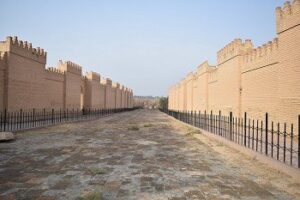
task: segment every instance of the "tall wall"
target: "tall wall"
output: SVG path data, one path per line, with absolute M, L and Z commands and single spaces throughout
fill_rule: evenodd
M 5 103 L 5 107 L 10 110 L 16 110 L 28 108 L 35 108 L 40 109 L 44 107 L 46 100 L 46 93 L 45 89 L 46 85 L 44 81 L 45 77 L 46 51 L 45 53 L 43 49 L 37 48 L 32 48 L 32 45 L 26 41 L 24 42 L 20 40 L 16 37 L 7 37 L 6 40 L 0 43 L 0 51 L 7 52 L 7 66 L 6 71 L 7 86 L 7 91 Z
M 244 40 L 236 39 L 217 52 L 217 67 L 209 66 L 207 62 L 199 66 L 197 70 L 194 74 L 194 82 L 193 86 L 187 82 L 190 75 L 171 88 L 169 92 L 169 108 L 176 110 L 213 110 L 216 114 L 220 109 L 225 115 L 232 111 L 235 116 L 241 117 L 245 111 L 250 118 L 259 119 L 264 119 L 265 113 L 269 113 L 270 120 L 281 122 L 296 123 L 297 117 L 300 112 L 300 7 L 300 0 L 294 0 L 293 3 L 286 2 L 283 7 L 276 9 L 277 34 L 276 38 L 254 49 L 251 40 Z M 188 102 L 185 108 L 184 101 Z M 192 107 L 190 104 L 192 98 Z M 180 103 L 176 105 L 177 100 Z
M 125 93 L 124 98 L 124 107 L 127 107 L 128 105 L 128 89 L 126 86 L 124 89 L 124 95 Z
M 100 80 L 100 75 L 94 72 L 90 72 L 83 76 L 81 67 L 73 62 L 67 61 L 59 61 L 57 68 L 46 68 L 47 53 L 42 48 L 33 48 L 31 43 L 19 40 L 17 37 L 7 37 L 5 41 L 0 41 L 0 111 L 7 109 L 11 111 L 38 109 L 81 109 L 82 107 L 95 109 L 96 108 L 108 108 L 112 109 L 121 107 L 126 108 L 132 104 L 133 99 L 129 99 L 129 95 L 122 106 L 122 91 L 118 84 L 113 84 L 111 80 L 107 79 L 103 84 Z
M 104 108 L 104 101 L 105 95 L 104 88 L 103 90 L 101 83 L 100 85 L 100 80 L 101 78 L 99 74 L 94 72 L 90 72 L 86 74 L 85 83 L 85 89 L 86 94 L 84 95 L 85 97 L 85 107 L 92 108 Z
M 82 68 L 78 65 L 74 63 L 69 61 L 65 62 L 59 61 L 58 68 L 61 71 L 65 73 L 64 90 L 64 99 L 65 97 L 64 104 L 64 108 L 67 109 L 80 109 L 81 105 L 81 84 Z
M 186 78 L 185 80 L 186 82 L 186 109 L 189 110 L 193 110 L 193 83 L 194 75 L 193 73 L 189 73 Z
M 130 89 L 130 97 L 129 104 L 129 108 L 133 108 L 134 104 L 134 100 L 133 91 L 134 90 Z
M 100 108 L 106 108 L 106 85 L 102 83 L 100 83 L 100 92 L 102 95 L 101 99 L 100 100 Z
M 113 86 L 115 90 L 115 108 L 121 108 L 122 104 L 122 100 L 121 93 L 120 84 L 118 83 L 114 83 Z
M 125 108 L 125 97 L 126 99 L 125 94 L 125 88 L 122 84 L 121 89 L 121 107 L 124 108 Z
M 209 84 L 213 87 L 209 91 L 210 95 L 208 103 L 210 104 L 209 110 L 217 111 L 220 110 L 224 111 L 226 113 L 233 112 L 234 115 L 239 116 L 241 111 L 241 96 L 240 92 L 241 82 L 241 67 L 242 55 L 246 52 L 252 49 L 252 44 L 250 40 L 246 40 L 244 43 L 239 39 L 235 39 L 234 41 L 227 45 L 221 50 L 217 54 L 217 67 L 209 73 Z
M 7 54 L 4 52 L 0 52 L 0 108 L 4 107 L 4 97 L 6 96 L 5 93 L 5 84 L 6 86 L 5 81 L 6 66 Z
M 195 109 L 198 110 L 208 110 L 208 73 L 211 66 L 210 67 L 207 61 L 198 66 L 198 68 L 196 74 L 196 80 L 198 96 L 197 99 L 194 100 L 195 104 Z
M 45 82 L 47 90 L 47 101 L 49 102 L 44 102 L 48 105 L 47 106 L 48 109 L 53 108 L 57 110 L 60 109 L 64 109 L 64 88 L 65 74 L 59 70 L 55 68 L 47 68 L 45 72 Z
M 115 91 L 112 86 L 112 80 L 110 79 L 106 79 L 104 80 L 105 86 L 105 91 L 106 95 L 105 102 L 105 108 L 109 109 L 114 108 L 115 104 Z
M 278 58 L 279 58 L 278 43 L 277 38 L 274 41 L 252 50 L 244 55 L 241 74 L 242 82 L 241 86 L 242 112 L 247 112 L 254 118 L 263 118 L 265 112 L 269 112 L 270 116 L 275 119 L 275 118 L 279 104 L 279 98 L 281 98 L 281 95 L 278 91 L 280 84 L 284 84 L 278 81 L 280 76 L 279 71 L 280 66 Z
M 279 78 L 280 82 L 278 91 L 280 95 L 279 101 L 278 112 L 282 114 L 277 116 L 279 121 L 292 121 L 295 125 L 296 121 L 295 115 L 300 113 L 300 1 L 294 1 L 292 5 L 286 3 L 283 8 L 277 8 L 277 23 L 278 45 L 280 48 L 280 61 Z

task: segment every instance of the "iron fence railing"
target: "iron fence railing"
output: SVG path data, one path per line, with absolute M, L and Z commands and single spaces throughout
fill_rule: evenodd
M 27 129 L 46 126 L 67 122 L 81 121 L 84 120 L 94 119 L 99 117 L 121 112 L 134 110 L 137 108 L 121 108 L 117 109 L 75 109 L 57 110 L 53 109 L 47 110 L 46 109 L 40 110 L 35 109 L 24 111 L 22 109 L 16 112 L 8 112 L 6 109 L 2 112 L 0 112 L 0 132 L 10 131 L 10 132 Z
M 298 117 L 298 130 L 295 132 L 293 124 L 288 125 L 285 123 L 281 124 L 279 123 L 269 122 L 268 112 L 266 114 L 264 120 L 255 120 L 247 118 L 247 113 L 244 113 L 243 118 L 234 117 L 231 112 L 228 116 L 221 115 L 220 110 L 218 115 L 211 113 L 203 112 L 186 112 L 170 110 L 160 110 L 181 121 L 212 133 L 248 148 L 289 165 L 300 169 L 300 114 Z

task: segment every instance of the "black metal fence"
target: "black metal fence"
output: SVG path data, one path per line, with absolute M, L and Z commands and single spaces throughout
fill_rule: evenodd
M 55 109 L 48 110 L 44 109 L 40 110 L 33 109 L 29 111 L 23 111 L 22 109 L 17 112 L 8 112 L 6 109 L 2 112 L 0 112 L 0 132 L 11 131 L 16 131 L 20 130 L 33 128 L 47 126 L 67 122 L 81 121 L 84 120 L 94 119 L 99 117 L 121 112 L 134 110 L 137 108 L 122 108 L 118 109 L 79 109 L 53 110 Z
M 286 123 L 281 124 L 279 123 L 269 122 L 268 113 L 266 113 L 264 120 L 255 120 L 247 118 L 247 113 L 245 113 L 243 118 L 234 117 L 231 112 L 228 116 L 222 116 L 220 110 L 218 115 L 213 114 L 213 112 L 208 113 L 194 112 L 183 112 L 171 110 L 162 110 L 162 111 L 175 118 L 181 121 L 220 136 L 241 145 L 272 158 L 283 162 L 294 167 L 300 168 L 300 114 L 298 117 L 298 129 L 295 133 L 293 123 L 288 127 Z

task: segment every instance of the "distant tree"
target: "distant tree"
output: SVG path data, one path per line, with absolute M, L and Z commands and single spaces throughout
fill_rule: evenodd
M 166 97 L 160 97 L 159 100 L 159 106 L 158 104 L 159 109 L 164 109 L 162 110 L 168 109 L 168 98 Z

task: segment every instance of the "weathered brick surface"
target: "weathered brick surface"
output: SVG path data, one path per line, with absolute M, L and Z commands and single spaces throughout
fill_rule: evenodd
M 64 101 L 64 83 L 65 77 L 64 73 L 54 68 L 50 68 L 46 70 L 46 75 L 45 79 L 47 90 L 48 103 L 48 107 L 46 108 L 53 108 L 57 110 L 59 109 L 63 109 Z
M 300 0 L 294 0 L 292 3 L 286 2 L 283 7 L 276 9 L 277 27 L 277 38 L 276 38 L 260 47 L 254 48 L 250 40 L 244 40 L 236 39 L 218 52 L 217 57 L 217 67 L 209 66 L 206 62 L 198 67 L 197 71 L 193 74 L 195 83 L 191 87 L 191 84 L 186 84 L 187 80 L 190 80 L 188 76 L 169 90 L 169 108 L 176 110 L 192 110 L 196 111 L 201 110 L 212 110 L 216 113 L 220 110 L 227 115 L 230 111 L 236 116 L 242 117 L 244 112 L 247 112 L 250 118 L 259 119 L 264 119 L 265 113 L 268 112 L 270 117 L 270 121 L 292 123 L 297 125 L 297 117 L 300 112 Z
M 5 84 L 5 80 L 6 64 L 6 53 L 1 53 L 0 56 L 0 108 L 4 106 L 4 95 L 5 93 L 4 94 L 5 87 L 4 89 Z
M 104 83 L 100 81 L 100 75 L 94 72 L 90 72 L 85 76 L 82 75 L 82 68 L 78 65 L 69 61 L 65 62 L 59 61 L 57 68 L 50 67 L 45 69 L 47 53 L 41 48 L 33 48 L 31 44 L 25 41 L 18 40 L 18 38 L 7 37 L 5 41 L 0 41 L 0 111 L 7 109 L 10 111 L 16 111 L 20 109 L 26 110 L 35 108 L 36 109 L 79 109 L 83 107 L 88 108 L 107 108 L 132 107 L 133 98 L 130 98 L 131 90 L 122 88 L 118 86 L 113 87 L 114 83 L 108 78 Z

